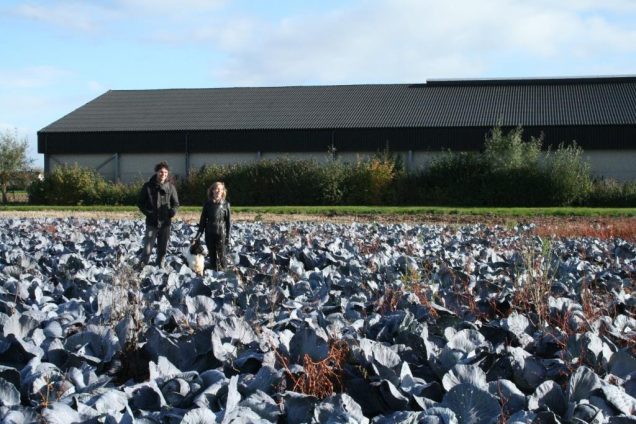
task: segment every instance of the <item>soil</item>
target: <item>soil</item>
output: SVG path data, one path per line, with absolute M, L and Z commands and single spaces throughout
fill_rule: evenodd
M 539 226 L 572 225 L 611 225 L 615 223 L 632 223 L 636 229 L 636 217 L 581 217 L 577 216 L 563 217 L 524 217 L 477 215 L 445 215 L 431 214 L 397 215 L 372 214 L 350 215 L 335 215 L 289 214 L 251 213 L 234 212 L 231 219 L 236 222 L 253 222 L 257 221 L 273 223 L 282 222 L 322 222 L 345 223 L 370 223 L 374 222 L 386 224 L 391 223 L 436 224 L 474 224 L 481 223 L 489 225 L 503 225 L 508 226 L 520 223 L 533 223 Z M 0 219 L 11 218 L 70 218 L 125 220 L 142 220 L 141 214 L 136 212 L 80 211 L 76 212 L 62 211 L 0 211 Z M 177 219 L 193 223 L 197 222 L 199 218 L 199 213 L 186 212 L 178 214 Z

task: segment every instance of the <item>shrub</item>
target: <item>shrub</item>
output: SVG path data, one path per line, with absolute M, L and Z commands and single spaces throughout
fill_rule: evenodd
M 416 196 L 418 203 L 424 204 L 451 205 L 480 205 L 486 202 L 484 187 L 486 181 L 490 174 L 490 169 L 487 163 L 480 154 L 469 152 L 449 152 L 433 161 L 428 169 L 422 171 L 416 178 L 420 184 Z
M 29 202 L 35 204 L 80 205 L 84 204 L 89 205 L 103 203 L 102 197 L 107 188 L 108 184 L 101 175 L 92 169 L 81 167 L 76 164 L 74 165 L 67 165 L 56 168 L 42 180 L 36 180 L 28 187 Z
M 592 182 L 589 164 L 583 158 L 583 150 L 574 142 L 570 145 L 560 144 L 556 151 L 547 151 L 544 169 L 549 179 L 549 184 L 546 188 L 546 196 L 549 204 L 554 205 L 565 206 L 577 203 L 581 203 L 587 199 L 592 189 Z
M 143 182 L 139 181 L 131 184 L 113 183 L 107 181 L 97 172 L 89 168 L 81 167 L 75 164 L 57 167 L 42 180 L 34 180 L 28 188 L 29 204 L 77 205 L 94 205 L 98 204 L 109 205 L 135 205 Z
M 346 169 L 344 173 L 343 186 L 343 202 L 350 205 L 377 205 L 384 204 L 391 200 L 395 201 L 393 193 L 396 192 L 395 182 L 399 179 L 399 175 L 403 172 L 403 168 L 400 162 L 392 155 L 388 151 L 384 151 L 375 155 L 371 158 L 366 160 L 359 160 L 351 167 Z
M 523 141 L 523 129 L 519 126 L 506 133 L 502 130 L 501 126 L 496 125 L 489 133 L 486 137 L 484 147 L 484 158 L 493 171 L 509 170 L 537 168 L 543 142 L 543 136 L 538 138 L 532 137 L 527 141 Z
M 527 141 L 523 139 L 523 129 L 519 126 L 505 133 L 500 126 L 496 126 L 489 133 L 485 140 L 483 157 L 487 167 L 488 179 L 482 182 L 482 188 L 484 196 L 482 204 L 496 206 L 535 206 L 547 204 L 542 188 L 547 184 L 548 179 L 539 167 L 539 160 L 544 137 L 531 137 Z
M 549 177 L 538 166 L 530 167 L 514 168 L 506 170 L 497 170 L 492 172 L 487 182 L 485 182 L 484 191 L 487 197 L 483 204 L 487 206 L 545 206 L 549 205 L 549 199 L 546 198 L 546 189 L 550 184 Z
M 330 161 L 326 164 L 319 168 L 318 178 L 320 189 L 321 205 L 335 205 L 342 204 L 345 190 L 344 183 L 347 173 L 348 164 L 347 164 L 335 159 Z
M 450 152 L 433 162 L 430 167 L 414 178 L 418 181 L 416 193 L 418 203 L 425 204 L 473 206 L 544 206 L 548 205 L 561 206 L 584 201 L 588 196 L 591 185 L 589 166 L 582 158 L 582 150 L 575 144 L 568 146 L 560 145 L 556 151 L 548 151 L 544 163 L 540 161 L 542 137 L 523 141 L 523 131 L 519 126 L 506 133 L 499 127 L 494 127 L 486 138 L 484 153 L 460 153 Z M 413 180 L 406 182 L 413 184 Z
M 606 178 L 592 181 L 592 186 L 588 197 L 585 202 L 585 205 L 592 206 L 636 207 L 636 181 L 628 182 L 620 182 L 614 179 Z
M 180 181 L 178 189 L 180 203 L 192 205 L 201 205 L 207 197 L 207 190 L 210 185 L 216 181 L 224 181 L 226 176 L 226 171 L 227 167 L 218 165 L 208 165 L 197 169 L 190 170 L 188 177 Z M 234 193 L 230 191 L 230 196 Z
M 582 149 L 575 144 L 567 146 L 561 144 L 556 150 L 547 152 L 544 160 L 540 161 L 542 137 L 524 141 L 521 127 L 505 132 L 498 125 L 486 136 L 484 153 L 448 152 L 432 162 L 428 168 L 406 174 L 401 161 L 387 151 L 380 152 L 368 159 L 358 159 L 353 165 L 333 158 L 326 163 L 309 160 L 295 160 L 280 158 L 252 163 L 224 165 L 210 165 L 191 171 L 187 178 L 179 182 L 179 196 L 182 204 L 201 205 L 206 198 L 208 188 L 214 181 L 224 181 L 228 188 L 228 199 L 235 205 L 384 205 L 388 204 L 468 206 L 561 206 L 575 204 L 586 204 L 596 206 L 636 206 L 636 182 L 626 184 L 605 180 L 592 183 L 589 164 L 583 160 Z M 42 181 L 36 181 L 28 188 L 30 203 L 71 205 L 80 204 L 136 204 L 141 182 L 127 185 L 109 183 L 94 171 L 74 165 L 57 168 Z
M 259 205 L 315 205 L 321 203 L 321 183 L 319 179 L 321 165 L 315 161 L 309 160 L 292 160 L 288 158 L 279 158 L 277 159 L 260 161 L 255 166 L 255 182 L 258 188 L 254 193 L 254 204 Z
M 189 177 L 179 186 L 183 204 L 200 204 L 205 200 L 207 187 L 215 181 L 224 181 L 228 188 L 228 200 L 237 205 L 313 205 L 338 203 L 342 196 L 342 181 L 345 169 L 337 160 L 324 165 L 312 160 L 292 160 L 288 158 L 279 158 L 250 164 L 212 165 L 191 172 Z
M 118 205 L 136 205 L 138 200 L 139 193 L 144 182 L 142 180 L 128 184 L 118 183 L 111 183 L 107 182 L 99 196 L 99 204 Z

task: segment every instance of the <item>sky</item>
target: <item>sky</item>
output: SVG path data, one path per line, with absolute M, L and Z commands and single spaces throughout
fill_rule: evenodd
M 43 157 L 37 153 L 37 131 L 111 89 L 209 88 L 218 87 L 407 83 L 422 83 L 430 79 L 509 78 L 636 75 L 636 0 L 256 0 L 0 0 L 0 131 L 14 131 L 29 142 L 29 154 L 35 166 L 42 167 Z

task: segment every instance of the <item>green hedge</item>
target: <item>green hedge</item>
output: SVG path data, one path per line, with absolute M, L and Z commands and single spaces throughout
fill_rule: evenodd
M 631 207 L 636 206 L 636 181 L 626 183 L 622 183 L 612 179 L 601 179 L 593 181 L 589 196 L 584 203 L 589 206 L 600 207 Z
M 325 163 L 312 160 L 294 160 L 283 158 L 247 164 L 212 165 L 191 171 L 188 177 L 178 183 L 179 198 L 184 205 L 201 205 L 205 199 L 207 189 L 214 181 L 224 181 L 228 189 L 228 198 L 235 206 L 304 205 L 433 205 L 458 206 L 636 206 L 636 182 L 622 183 L 611 180 L 591 180 L 589 165 L 582 159 L 582 150 L 576 144 L 562 145 L 541 156 L 541 137 L 524 141 L 522 128 L 517 128 L 506 133 L 496 126 L 486 139 L 484 152 L 475 153 L 448 152 L 423 169 L 407 173 L 399 160 L 386 151 L 351 164 L 332 159 Z M 126 185 L 107 182 L 94 171 L 76 166 L 65 166 L 57 168 L 42 181 L 35 181 L 28 189 L 30 203 L 64 205 L 134 205 L 142 182 Z
M 56 168 L 42 180 L 35 180 L 27 189 L 30 204 L 65 205 L 132 205 L 136 203 L 142 183 L 127 184 L 113 183 L 106 181 L 102 176 L 92 169 L 80 167 L 76 165 L 70 165 Z
M 185 204 L 201 204 L 205 199 L 207 189 L 214 181 L 224 181 L 229 190 L 229 198 L 234 205 L 330 205 L 351 204 L 374 205 L 385 204 L 390 197 L 388 194 L 397 176 L 399 164 L 389 155 L 382 154 L 369 159 L 350 164 L 334 160 L 324 163 L 311 160 L 293 160 L 286 158 L 266 160 L 251 164 L 217 165 L 207 166 L 191 172 L 188 178 L 179 184 L 180 200 Z
M 433 162 L 430 166 L 406 177 L 404 192 L 412 193 L 413 204 L 423 205 L 476 206 L 562 206 L 587 204 L 590 198 L 592 187 L 589 165 L 582 159 L 582 149 L 575 144 L 558 146 L 556 150 L 549 150 L 541 157 L 542 138 L 533 138 L 524 142 L 522 128 L 516 128 L 507 133 L 496 127 L 486 139 L 484 152 L 477 153 L 449 152 Z M 409 196 L 404 196 L 404 200 L 409 200 Z

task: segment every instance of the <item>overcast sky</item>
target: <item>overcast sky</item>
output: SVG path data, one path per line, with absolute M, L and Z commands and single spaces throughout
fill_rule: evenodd
M 0 129 L 14 129 L 29 140 L 35 165 L 42 166 L 42 157 L 36 153 L 37 131 L 110 89 L 132 89 L 380 83 L 412 83 L 449 78 L 553 77 L 636 74 L 636 0 L 302 0 L 290 1 L 240 0 L 1 0 L 0 15 Z

